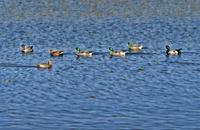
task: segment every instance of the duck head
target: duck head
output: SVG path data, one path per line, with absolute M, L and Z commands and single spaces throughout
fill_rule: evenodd
M 52 49 L 48 49 L 49 53 L 53 52 L 52 51 Z
M 48 62 L 49 65 L 53 65 L 51 64 L 53 63 L 51 59 L 49 59 Z
M 112 53 L 113 52 L 113 48 L 109 47 L 109 52 Z
M 168 45 L 166 45 L 166 50 L 167 48 L 166 52 L 167 56 L 170 50 L 170 46 Z
M 24 50 L 25 46 L 23 43 L 20 47 L 21 47 L 22 50 L 23 48 Z
M 131 44 L 132 43 L 128 42 L 128 48 L 131 48 Z
M 166 45 L 166 49 L 169 50 L 170 50 L 170 46 L 168 45 Z
M 79 52 L 80 52 L 80 48 L 76 47 L 76 51 Z

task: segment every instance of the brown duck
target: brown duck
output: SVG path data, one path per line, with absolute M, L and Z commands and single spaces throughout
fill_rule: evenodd
M 49 52 L 51 56 L 56 56 L 54 57 L 61 56 L 62 56 L 64 52 L 61 50 L 55 50 L 49 49 Z

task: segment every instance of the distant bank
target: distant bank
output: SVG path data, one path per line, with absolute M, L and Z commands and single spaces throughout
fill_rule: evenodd
M 20 20 L 28 18 L 34 18 L 32 19 L 51 17 L 91 17 L 101 18 L 102 17 L 112 17 L 114 16 L 127 18 L 150 17 L 189 17 L 193 17 L 200 18 L 200 0 L 19 0 L 0 0 L 0 20 Z

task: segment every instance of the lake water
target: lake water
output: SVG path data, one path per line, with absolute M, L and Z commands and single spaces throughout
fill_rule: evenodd
M 160 16 L 159 12 L 166 12 L 160 8 L 156 13 L 148 13 L 148 10 L 153 10 L 149 6 L 143 10 L 148 4 L 143 6 L 135 7 L 140 9 L 137 14 L 129 12 L 127 8 L 111 4 L 105 6 L 112 12 L 107 14 L 102 3 L 98 7 L 101 11 L 94 13 L 86 10 L 90 5 L 81 6 L 76 4 L 81 1 L 67 1 L 70 9 L 66 10 L 67 14 L 61 9 L 61 13 L 55 10 L 59 8 L 61 4 L 52 1 L 48 3 L 56 6 L 54 10 L 53 6 L 47 7 L 33 1 L 31 4 L 22 0 L 22 2 L 14 1 L 12 2 L 2 1 L 1 15 L 0 32 L 0 129 L 4 130 L 51 129 L 89 129 L 93 130 L 98 129 L 106 129 L 110 130 L 125 129 L 181 129 L 179 130 L 200 129 L 200 61 L 200 25 L 200 20 L 198 14 L 198 0 L 195 5 L 191 3 L 196 10 L 184 10 L 180 13 L 176 12 L 172 17 L 173 12 L 168 12 L 167 17 Z M 170 44 L 172 48 L 182 48 L 182 55 L 174 57 L 166 57 L 165 52 L 165 45 Z M 127 50 L 127 45 L 129 41 L 134 42 L 138 42 L 144 45 L 144 50 L 139 53 L 132 53 Z M 93 57 L 89 58 L 75 57 L 75 47 L 79 47 L 83 50 L 90 50 L 94 51 Z M 110 57 L 108 51 L 109 46 L 116 50 L 126 50 L 128 54 L 124 58 Z M 23 42 L 34 46 L 34 53 L 25 55 L 20 53 L 19 47 Z M 43 62 L 47 62 L 48 58 L 53 60 L 53 68 L 49 70 L 40 70 L 34 67 L 37 63 Z M 64 50 L 65 54 L 61 57 L 49 57 L 48 48 Z M 43 14 L 31 14 L 35 11 L 40 12 L 50 11 L 44 17 Z M 116 11 L 124 8 L 125 12 L 117 15 Z M 158 2 L 154 1 L 151 4 L 157 7 Z M 31 10 L 32 12 L 25 11 L 22 15 L 23 10 Z M 164 8 L 170 10 L 170 5 Z M 91 16 L 85 16 L 83 12 L 86 14 L 91 14 Z M 136 16 L 142 14 L 141 18 Z M 183 3 L 183 5 L 188 5 L 188 3 Z M 140 1 L 135 0 L 136 3 Z

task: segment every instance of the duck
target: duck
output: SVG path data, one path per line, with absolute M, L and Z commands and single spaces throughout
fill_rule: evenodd
M 23 53 L 28 53 L 33 52 L 33 46 L 29 46 L 29 45 L 22 44 L 20 47 L 20 51 Z
M 126 55 L 126 52 L 120 50 L 116 51 L 116 49 L 114 52 L 113 48 L 110 47 L 109 50 L 109 52 L 111 56 L 115 56 L 122 57 Z
M 64 52 L 61 50 L 55 50 L 49 49 L 49 52 L 51 56 L 56 56 L 54 57 L 61 56 L 62 56 Z
M 181 53 L 182 48 L 178 49 L 171 50 L 169 45 L 166 45 L 166 50 L 167 48 L 166 53 L 166 55 L 170 56 L 168 55 L 174 56 L 182 54 Z
M 135 52 L 140 51 L 143 49 L 143 45 L 139 44 L 131 44 L 129 41 L 128 43 L 128 49 L 131 51 L 137 51 Z
M 47 63 L 39 63 L 35 66 L 38 68 L 46 69 L 50 69 L 52 66 L 52 60 L 49 59 Z
M 93 53 L 92 51 L 81 51 L 80 48 L 76 47 L 76 55 L 78 56 L 91 57 Z

